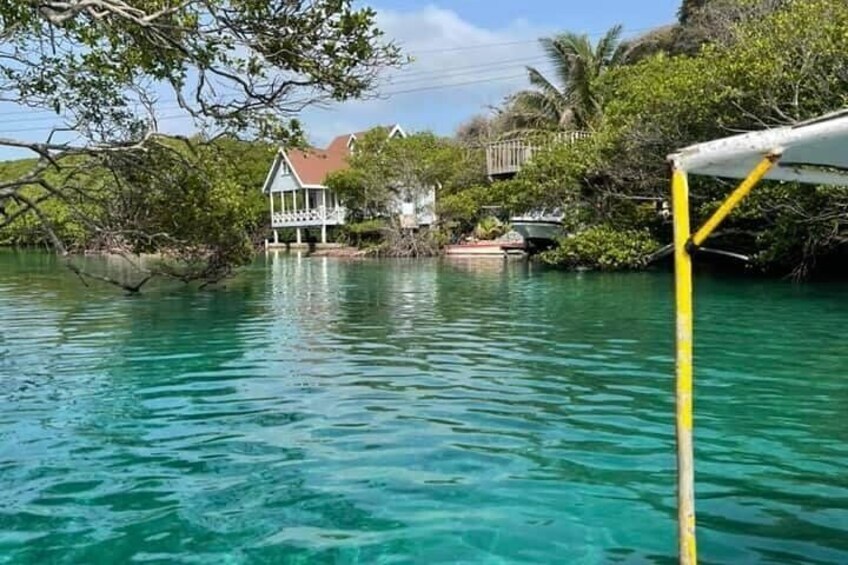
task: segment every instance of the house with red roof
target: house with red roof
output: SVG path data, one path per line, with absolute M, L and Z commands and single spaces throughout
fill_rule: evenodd
M 358 132 L 336 136 L 325 149 L 312 148 L 302 149 L 279 149 L 262 189 L 269 195 L 274 242 L 278 241 L 277 228 L 295 228 L 297 244 L 303 242 L 307 230 L 320 230 L 320 242 L 327 243 L 328 228 L 345 224 L 346 210 L 344 204 L 324 183 L 329 174 L 348 167 L 348 158 L 355 149 L 356 140 L 368 132 Z M 389 139 L 407 136 L 398 124 L 388 127 Z M 432 212 L 426 217 L 419 218 L 419 224 L 432 224 Z M 398 203 L 398 210 L 408 211 L 409 203 Z

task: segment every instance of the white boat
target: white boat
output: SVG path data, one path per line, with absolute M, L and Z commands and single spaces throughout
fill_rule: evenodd
M 562 222 L 565 215 L 558 211 L 546 212 L 548 211 L 539 211 L 510 218 L 510 223 L 515 231 L 518 232 L 527 242 L 545 244 L 554 242 L 556 239 L 565 235 Z
M 525 248 L 524 242 L 490 241 L 481 241 L 479 242 L 450 245 L 445 247 L 445 255 L 457 257 L 486 256 L 492 256 L 503 257 L 509 254 L 523 252 Z

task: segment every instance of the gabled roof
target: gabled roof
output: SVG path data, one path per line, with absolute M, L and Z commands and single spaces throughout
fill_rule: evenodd
M 328 152 L 350 151 L 351 146 L 356 139 L 363 137 L 371 130 L 366 130 L 345 134 L 338 136 L 331 141 L 326 150 Z M 388 138 L 392 138 L 398 135 L 405 138 L 406 134 L 399 124 L 395 124 L 384 126 L 374 126 L 381 127 L 389 132 Z
M 350 153 L 346 150 L 341 150 L 335 147 L 331 150 L 305 149 L 307 150 L 293 149 L 284 152 L 290 167 L 296 175 L 301 185 L 321 185 L 329 174 L 347 167 L 347 158 Z
M 282 161 L 286 162 L 301 186 L 321 186 L 329 174 L 347 168 L 347 159 L 350 155 L 352 143 L 358 138 L 364 136 L 369 130 L 336 136 L 325 149 L 312 148 L 302 149 L 281 149 L 266 180 L 263 191 L 267 192 L 276 176 Z M 389 138 L 397 136 L 406 137 L 405 133 L 399 124 L 387 126 L 382 126 L 389 130 Z

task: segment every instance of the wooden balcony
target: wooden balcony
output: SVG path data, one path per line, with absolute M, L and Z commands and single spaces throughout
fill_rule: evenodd
M 572 132 L 563 132 L 541 137 L 524 138 L 505 140 L 491 143 L 487 145 L 486 150 L 487 169 L 489 177 L 495 177 L 516 174 L 531 159 L 534 153 L 556 144 L 573 142 L 591 136 L 589 132 L 576 131 Z
M 281 227 L 316 227 L 324 225 L 341 225 L 345 223 L 346 209 L 342 207 L 330 208 L 319 207 L 315 209 L 284 212 L 275 212 L 272 216 L 272 227 L 276 228 Z

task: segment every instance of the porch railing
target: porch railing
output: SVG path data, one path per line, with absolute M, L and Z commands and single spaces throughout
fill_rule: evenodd
M 489 176 L 497 176 L 517 173 L 532 157 L 535 152 L 559 143 L 571 143 L 577 140 L 589 137 L 591 133 L 580 131 L 563 132 L 541 137 L 523 138 L 506 140 L 490 143 L 486 148 L 487 169 Z
M 340 225 L 345 223 L 346 209 L 342 207 L 330 208 L 319 207 L 311 210 L 302 210 L 282 212 L 274 212 L 272 219 L 272 227 L 303 227 L 327 225 Z

